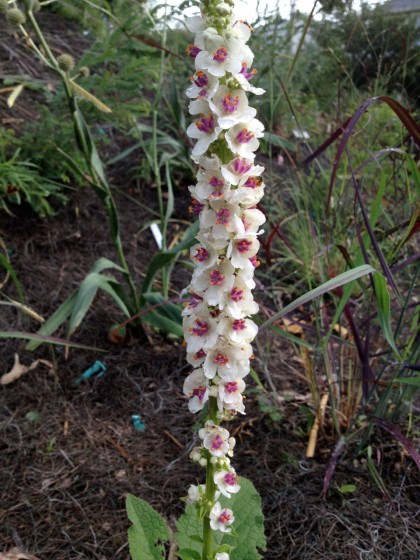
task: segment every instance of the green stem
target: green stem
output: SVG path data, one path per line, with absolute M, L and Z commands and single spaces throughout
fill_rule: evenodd
M 209 505 L 209 509 L 213 506 L 215 501 L 216 485 L 214 481 L 214 466 L 210 460 L 212 456 L 208 451 L 206 473 L 206 501 Z M 210 518 L 208 514 L 203 518 L 203 541 L 202 560 L 210 560 L 213 546 L 213 531 L 210 526 Z M 209 420 L 213 421 L 216 425 L 219 423 L 217 417 L 217 399 L 214 397 L 210 397 L 209 410 Z

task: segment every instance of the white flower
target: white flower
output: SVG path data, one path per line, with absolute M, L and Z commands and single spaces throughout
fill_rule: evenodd
M 217 553 L 214 560 L 230 560 L 230 558 L 228 554 L 224 552 L 220 553 Z
M 214 239 L 218 239 L 219 238 L 224 240 L 229 239 L 231 233 L 237 236 L 246 236 L 245 228 L 240 215 L 241 211 L 239 205 L 234 205 L 223 201 L 213 201 L 211 207 L 204 209 L 200 216 L 200 223 L 203 228 L 211 228 L 211 233 Z
M 225 343 L 217 345 L 216 348 L 209 350 L 204 359 L 203 369 L 205 374 L 209 379 L 213 379 L 217 373 L 224 381 L 232 381 L 239 377 L 244 377 L 248 374 L 250 369 L 249 360 L 252 355 L 252 348 L 248 343 L 240 346 Z
M 247 97 L 244 91 L 240 90 L 230 90 L 226 85 L 221 85 L 209 103 L 210 108 L 218 117 L 218 124 L 223 129 L 227 129 L 241 122 L 246 123 L 252 120 L 256 114 L 256 109 L 249 106 Z
M 198 352 L 192 353 L 187 353 L 187 360 L 189 364 L 196 368 L 203 364 L 204 361 L 206 356 L 206 352 L 202 349 L 201 348 Z
M 243 157 L 238 157 L 232 160 L 227 164 L 221 166 L 221 172 L 226 181 L 233 185 L 238 185 L 241 181 L 245 181 L 252 175 L 258 176 L 264 171 L 264 167 L 260 166 L 254 166 L 253 154 L 252 157 L 248 159 Z
M 210 243 L 204 238 L 198 235 L 197 238 L 201 242 L 191 247 L 190 252 L 190 258 L 197 266 L 196 270 L 198 275 L 203 271 L 213 266 L 217 261 L 218 257 L 218 253 Z
M 226 508 L 222 508 L 220 502 L 216 502 L 210 512 L 210 525 L 213 530 L 219 530 L 222 532 L 227 533 L 231 532 L 230 525 L 234 522 L 234 518 L 232 510 Z
M 251 290 L 255 288 L 254 271 L 252 265 L 251 266 L 244 269 L 239 270 L 236 275 L 237 280 L 238 282 L 243 284 L 248 288 Z
M 243 62 L 242 65 L 241 71 L 233 76 L 236 81 L 240 83 L 244 91 L 248 91 L 256 95 L 261 95 L 265 93 L 264 89 L 255 87 L 250 84 L 250 80 L 254 77 L 257 72 L 255 69 L 250 70 L 249 68 L 250 62 Z
M 225 137 L 229 148 L 233 153 L 245 158 L 253 158 L 253 152 L 257 150 L 259 146 L 258 138 L 263 137 L 264 126 L 258 119 L 253 119 L 247 123 L 239 123 L 237 124 L 227 132 Z
M 232 263 L 235 268 L 252 268 L 252 265 L 249 259 L 255 256 L 258 251 L 260 244 L 258 240 L 255 236 L 250 235 L 245 237 L 231 240 L 226 253 L 227 258 L 230 258 Z
M 192 151 L 192 156 L 194 157 L 199 156 L 205 153 L 209 147 L 211 143 L 217 139 L 221 129 L 217 124 L 213 113 L 206 114 L 208 115 L 203 114 L 193 123 L 189 125 L 186 132 L 189 137 L 198 140 Z
M 202 410 L 209 398 L 209 393 L 208 380 L 205 376 L 203 370 L 200 368 L 195 370 L 185 379 L 183 389 L 184 394 L 190 398 L 188 406 L 191 413 L 195 413 Z
M 237 344 L 241 345 L 245 343 L 250 343 L 255 337 L 258 331 L 258 327 L 252 320 L 244 318 L 238 319 L 233 319 L 225 317 L 218 323 L 218 329 L 219 333 L 227 337 L 232 344 Z
M 248 208 L 242 211 L 241 218 L 244 228 L 245 234 L 247 235 L 260 233 L 259 229 L 261 225 L 265 223 L 266 219 L 264 214 L 256 208 Z
M 208 450 L 213 457 L 219 458 L 231 454 L 235 444 L 235 439 L 229 435 L 228 430 L 216 425 L 211 421 L 207 421 L 204 428 L 201 428 L 198 433 L 200 438 L 202 439 L 204 448 Z
M 201 293 L 203 298 L 209 306 L 213 306 L 220 305 L 224 292 L 229 292 L 232 288 L 235 279 L 234 274 L 235 270 L 229 260 L 226 260 L 217 266 L 208 269 L 192 280 L 192 284 L 193 289 Z
M 206 27 L 206 20 L 201 16 L 194 16 L 186 18 L 186 24 L 187 28 L 190 32 L 195 34 L 200 33 L 202 33 Z
M 261 177 L 255 176 L 250 176 L 245 180 L 241 180 L 238 187 L 229 191 L 226 196 L 226 200 L 234 204 L 240 204 L 244 207 L 251 207 L 256 205 L 261 199 L 264 193 L 264 184 Z
M 199 502 L 204 496 L 206 491 L 206 485 L 202 484 L 198 486 L 194 485 L 189 486 L 188 495 L 185 501 L 186 501 L 187 504 L 191 504 Z
M 219 384 L 218 399 L 219 409 L 221 410 L 225 408 L 243 413 L 244 412 L 243 399 L 242 394 L 245 389 L 245 382 L 239 378 L 232 381 L 225 382 L 223 381 Z
M 245 46 L 239 40 L 235 39 L 228 41 L 219 36 L 213 36 L 210 41 L 210 37 L 205 38 L 207 50 L 203 50 L 197 54 L 195 60 L 196 70 L 206 70 L 212 75 L 216 77 L 223 77 L 227 71 L 234 74 L 240 73 L 242 66 L 242 61 L 244 57 L 243 50 Z
M 203 303 L 203 297 L 191 291 L 188 294 L 188 298 L 183 302 L 184 308 L 182 312 L 182 316 L 188 316 L 197 313 L 206 309 Z
M 218 200 L 223 199 L 229 191 L 229 185 L 225 180 L 220 170 L 209 169 L 198 173 L 198 181 L 196 186 L 192 188 L 190 186 L 190 192 L 199 199 L 206 200 Z
M 208 311 L 200 310 L 199 314 L 195 313 L 184 318 L 183 322 L 186 344 L 187 342 L 187 352 L 195 353 L 202 349 L 212 348 L 215 344 L 218 336 L 217 329 L 217 322 L 213 319 Z
M 229 292 L 223 294 L 224 299 L 223 300 L 226 307 L 225 311 L 227 311 L 233 318 L 237 319 L 258 313 L 259 308 L 258 304 L 254 301 L 251 291 L 241 280 L 235 279 L 235 282 L 232 288 Z
M 234 469 L 230 468 L 232 469 L 217 471 L 214 475 L 214 480 L 220 492 L 225 496 L 229 498 L 231 497 L 231 494 L 236 493 L 240 490 L 240 486 L 238 483 L 238 478 Z

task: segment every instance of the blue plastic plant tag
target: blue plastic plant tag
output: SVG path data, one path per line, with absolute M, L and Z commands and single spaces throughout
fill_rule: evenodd
M 96 361 L 90 368 L 86 369 L 80 377 L 75 380 L 74 384 L 78 384 L 85 380 L 86 380 L 93 376 L 99 378 L 103 377 L 107 369 L 106 365 L 100 361 Z
M 132 415 L 132 419 L 134 427 L 137 431 L 144 431 L 146 427 L 145 428 L 145 424 L 141 421 L 141 419 L 139 415 Z

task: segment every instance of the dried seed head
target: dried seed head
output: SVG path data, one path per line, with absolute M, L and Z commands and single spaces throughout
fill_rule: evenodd
M 58 64 L 61 70 L 62 70 L 67 73 L 71 72 L 74 68 L 75 67 L 75 63 L 74 59 L 71 55 L 67 54 L 61 54 L 57 59 Z
M 9 26 L 13 27 L 17 27 L 25 23 L 26 19 L 24 14 L 20 9 L 16 8 L 12 8 L 6 11 L 6 18 L 9 25 Z
M 7 11 L 8 7 L 8 0 L 0 0 L 0 13 L 5 13 Z

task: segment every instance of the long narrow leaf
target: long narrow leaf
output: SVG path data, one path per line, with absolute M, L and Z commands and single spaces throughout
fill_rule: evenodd
M 37 335 L 41 336 L 49 336 L 59 328 L 64 323 L 65 323 L 70 316 L 75 302 L 77 291 L 74 291 L 69 297 L 38 330 Z M 32 341 L 27 344 L 25 348 L 28 350 L 32 351 L 39 347 L 42 343 L 42 339 L 31 339 Z
M 390 422 L 382 418 L 375 418 L 377 417 L 371 419 L 375 424 L 383 429 L 389 433 L 399 443 L 403 446 L 410 455 L 417 466 L 420 471 L 420 454 L 416 450 L 413 445 L 401 432 L 397 427 Z
M 306 293 L 295 300 L 262 324 L 258 329 L 261 331 L 268 327 L 272 323 L 283 317 L 298 307 L 326 293 L 368 274 L 375 272 L 375 269 L 369 265 L 362 265 L 354 269 L 349 270 L 330 280 L 318 287 Z
M 331 175 L 327 203 L 327 214 L 328 216 L 331 200 L 332 192 L 339 164 L 348 141 L 353 132 L 356 125 L 362 116 L 367 110 L 370 105 L 378 100 L 382 101 L 388 104 L 390 108 L 394 111 L 420 148 L 420 128 L 405 108 L 393 99 L 386 96 L 380 96 L 366 100 L 359 108 L 348 123 L 337 150 Z
M 4 255 L 0 254 L 0 266 L 5 267 L 6 272 L 10 277 L 14 284 L 16 288 L 20 302 L 23 303 L 24 301 L 24 294 L 21 285 L 15 272 L 12 266 L 8 260 Z M 5 281 L 0 285 L 0 289 L 2 288 L 5 282 Z
M 36 347 L 43 343 L 46 343 L 64 346 L 74 347 L 91 351 L 106 352 L 106 350 L 71 341 L 71 340 L 48 336 L 35 333 L 30 333 L 15 331 L 0 331 L 0 339 L 16 338 L 17 339 L 29 340 L 37 343 Z
M 374 274 L 373 277 L 375 292 L 376 303 L 379 321 L 386 339 L 393 351 L 400 360 L 401 358 L 400 354 L 396 346 L 393 333 L 391 326 L 391 313 L 390 298 L 385 278 L 379 274 Z

